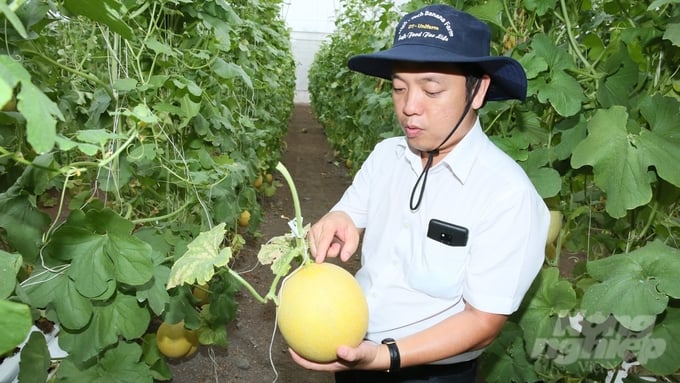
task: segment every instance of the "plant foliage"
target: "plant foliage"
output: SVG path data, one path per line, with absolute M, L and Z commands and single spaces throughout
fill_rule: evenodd
M 215 266 L 224 266 L 242 248 L 245 230 L 255 235 L 262 216 L 254 180 L 271 171 L 281 158 L 282 141 L 293 106 L 294 66 L 288 32 L 280 15 L 280 1 L 91 0 L 36 1 L 0 0 L 0 259 L 0 318 L 12 337 L 1 336 L 0 352 L 9 351 L 25 338 L 32 321 L 42 316 L 60 324 L 59 344 L 69 354 L 56 373 L 56 381 L 94 381 L 103 376 L 115 382 L 138 382 L 170 379 L 170 372 L 149 331 L 158 320 L 174 323 L 183 321 L 188 328 L 198 330 L 202 344 L 227 344 L 225 324 L 236 317 L 236 294 L 242 284 L 223 267 L 209 278 L 194 279 L 194 285 L 206 283 L 213 299 L 202 308 L 191 292 L 192 284 L 169 285 L 172 265 L 186 252 L 205 258 L 199 234 L 221 230 L 211 245 L 223 247 Z M 24 379 L 38 379 L 44 372 L 37 363 L 21 367 Z M 246 209 L 252 214 L 248 228 L 238 229 L 238 217 Z
M 487 382 L 568 382 L 600 380 L 633 362 L 630 376 L 676 375 L 680 367 L 680 352 L 670 336 L 680 331 L 676 318 L 679 303 L 677 275 L 679 262 L 680 198 L 680 126 L 677 119 L 680 109 L 680 8 L 676 0 L 661 0 L 650 2 L 593 0 L 579 1 L 452 0 L 447 3 L 483 19 L 492 29 L 492 54 L 513 56 L 525 67 L 529 81 L 528 98 L 523 102 L 488 103 L 480 112 L 481 123 L 494 142 L 523 167 L 550 208 L 564 213 L 565 221 L 555 243 L 546 244 L 546 264 L 520 309 L 511 319 L 502 334 L 484 355 Z M 346 60 L 353 55 L 390 47 L 394 28 L 401 15 L 431 2 L 412 0 L 398 9 L 392 2 L 345 0 L 334 32 L 323 44 L 309 72 L 312 107 L 339 156 L 351 158 L 357 167 L 380 138 L 402 133 L 393 121 L 389 82 L 350 72 Z

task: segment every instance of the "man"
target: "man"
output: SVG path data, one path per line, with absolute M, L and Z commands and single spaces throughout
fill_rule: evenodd
M 356 348 L 343 346 L 337 349 L 338 361 L 327 364 L 310 363 L 291 351 L 294 361 L 309 369 L 336 371 L 336 382 L 474 382 L 480 352 L 498 335 L 508 315 L 515 311 L 542 265 L 549 220 L 548 209 L 521 168 L 490 141 L 481 128 L 476 111 L 488 101 L 525 98 L 527 78 L 520 64 L 510 57 L 490 56 L 490 32 L 488 26 L 470 15 L 445 5 L 432 5 L 405 15 L 396 28 L 393 47 L 383 52 L 354 56 L 348 61 L 351 70 L 391 80 L 394 109 L 405 136 L 388 139 L 376 145 L 339 202 L 309 230 L 310 249 L 317 262 L 339 256 L 344 262 L 356 251 L 363 232 L 361 268 L 356 275 L 369 304 L 369 326 L 365 341 Z

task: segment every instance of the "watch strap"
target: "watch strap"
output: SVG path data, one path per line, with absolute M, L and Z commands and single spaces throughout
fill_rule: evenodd
M 390 360 L 390 366 L 387 372 L 390 373 L 395 373 L 400 370 L 401 363 L 399 350 L 395 340 L 391 338 L 386 338 L 381 341 L 381 343 L 387 346 L 389 352 Z

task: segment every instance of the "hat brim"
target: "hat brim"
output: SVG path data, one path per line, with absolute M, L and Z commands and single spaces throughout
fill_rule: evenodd
M 506 56 L 489 56 L 473 57 L 458 55 L 451 52 L 434 47 L 418 45 L 401 44 L 390 49 L 376 53 L 356 55 L 349 59 L 348 64 L 350 69 L 364 74 L 381 78 L 391 80 L 394 62 L 435 63 L 459 63 L 474 64 L 491 77 L 491 82 L 485 100 L 494 101 L 513 99 L 524 100 L 527 92 L 527 79 L 523 67 L 513 58 Z

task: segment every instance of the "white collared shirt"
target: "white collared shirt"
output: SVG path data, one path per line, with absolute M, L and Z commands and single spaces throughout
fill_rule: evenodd
M 365 228 L 361 253 L 361 267 L 355 276 L 363 289 L 369 305 L 369 326 L 367 338 L 375 342 L 388 337 L 398 339 L 429 327 L 462 310 L 466 301 L 478 310 L 500 314 L 510 314 L 516 310 L 542 265 L 549 221 L 549 213 L 543 201 L 520 166 L 490 141 L 477 121 L 472 129 L 443 160 L 430 169 L 421 206 L 413 212 L 409 206 L 411 192 L 423 168 L 421 157 L 409 150 L 404 137 L 389 138 L 377 144 L 334 209 L 348 213 L 358 228 Z M 462 248 L 446 245 L 427 237 L 428 223 L 433 218 L 466 227 L 469 232 L 467 245 Z M 462 361 L 476 356 L 479 352 L 463 354 L 453 361 Z

